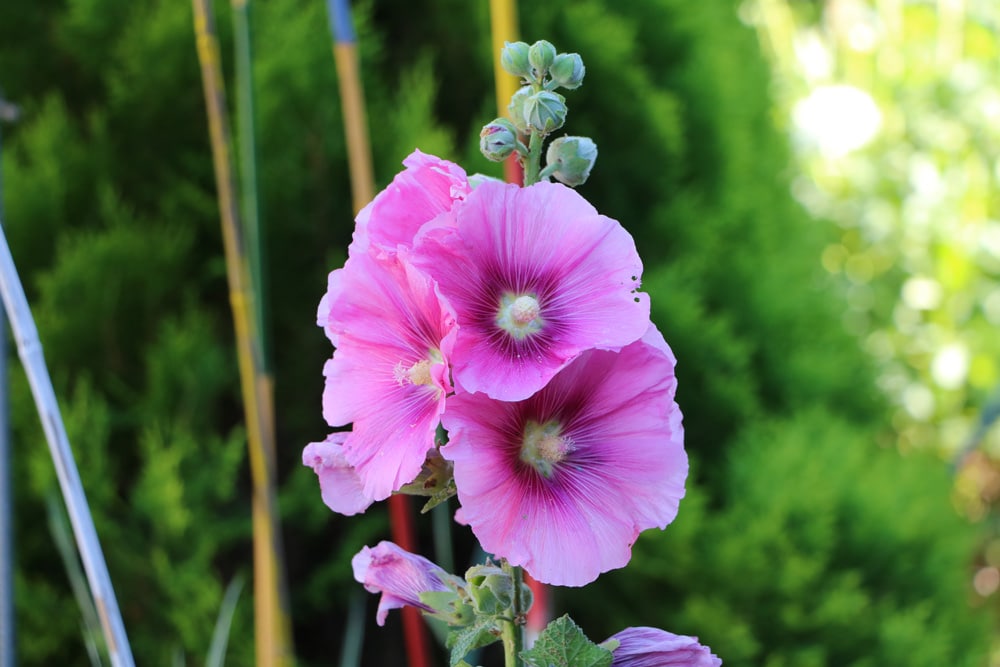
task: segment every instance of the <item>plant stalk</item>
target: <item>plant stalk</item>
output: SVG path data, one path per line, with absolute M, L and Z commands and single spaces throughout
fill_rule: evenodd
M 524 188 L 540 181 L 540 171 L 541 151 L 543 144 L 543 135 L 539 132 L 532 129 L 528 148 L 529 152 L 525 160 L 524 171 Z
M 512 620 L 504 624 L 502 630 L 502 638 L 505 655 L 505 667 L 522 667 L 523 663 L 520 656 L 524 646 L 524 627 L 527 610 L 525 608 L 521 593 L 523 582 L 523 569 L 518 566 L 512 566 L 504 559 L 501 564 L 502 569 L 510 575 L 513 587 Z

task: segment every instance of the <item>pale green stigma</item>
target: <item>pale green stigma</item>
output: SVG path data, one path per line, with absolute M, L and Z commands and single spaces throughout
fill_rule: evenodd
M 540 306 L 536 298 L 530 295 L 518 295 L 507 293 L 502 296 L 497 313 L 495 324 L 518 340 L 540 331 L 545 321 L 540 317 Z
M 561 434 L 561 425 L 555 421 L 550 421 L 544 424 L 540 424 L 529 420 L 525 426 L 520 454 L 520 460 L 530 465 L 544 477 L 551 478 L 555 464 L 563 460 L 574 448 L 571 439 Z

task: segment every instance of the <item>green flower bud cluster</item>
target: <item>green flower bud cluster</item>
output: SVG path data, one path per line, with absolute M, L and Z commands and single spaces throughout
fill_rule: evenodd
M 497 119 L 484 127 L 480 135 L 480 151 L 491 161 L 502 161 L 516 152 L 523 162 L 526 186 L 551 177 L 569 186 L 581 185 L 588 177 L 597 155 L 596 145 L 589 139 L 581 137 L 565 137 L 554 142 L 547 153 L 547 165 L 543 171 L 540 164 L 545 138 L 565 125 L 568 110 L 563 96 L 555 90 L 559 88 L 573 90 L 581 86 L 586 70 L 581 57 L 575 53 L 559 53 L 549 41 L 540 40 L 530 45 L 524 42 L 506 42 L 501 54 L 501 65 L 507 71 L 521 78 L 523 85 L 513 96 L 508 107 L 509 119 Z
M 540 40 L 529 46 L 526 42 L 507 42 L 501 53 L 501 63 L 505 70 L 521 78 L 525 84 L 513 97 L 509 109 L 512 122 L 523 135 L 535 132 L 545 135 L 561 127 L 565 121 L 567 110 L 564 97 L 554 91 L 558 88 L 575 89 L 581 85 L 585 72 L 581 57 L 574 53 L 557 53 L 556 48 L 547 40 Z
M 540 40 L 529 46 L 526 42 L 506 42 L 501 54 L 501 64 L 505 70 L 516 76 L 520 77 L 528 84 L 550 91 L 558 88 L 575 89 L 580 86 L 585 74 L 585 68 L 581 57 L 575 53 L 557 53 L 555 47 L 547 40 Z

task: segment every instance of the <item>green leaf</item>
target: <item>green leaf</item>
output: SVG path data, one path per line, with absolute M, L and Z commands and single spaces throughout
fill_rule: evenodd
M 479 617 L 475 623 L 465 628 L 451 632 L 446 641 L 447 647 L 451 649 L 450 667 L 457 667 L 462 663 L 465 656 L 472 650 L 491 644 L 500 639 L 501 632 L 493 618 Z
M 532 649 L 521 652 L 521 658 L 531 667 L 611 667 L 613 656 L 610 651 L 592 642 L 567 614 L 551 623 L 544 629 Z

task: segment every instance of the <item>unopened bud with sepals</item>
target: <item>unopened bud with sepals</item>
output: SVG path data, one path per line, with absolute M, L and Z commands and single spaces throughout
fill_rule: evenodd
M 530 95 L 523 101 L 523 110 L 524 120 L 528 128 L 546 134 L 558 129 L 565 123 L 567 109 L 563 95 L 549 91 L 541 91 Z
M 532 95 L 532 90 L 530 86 L 524 86 L 514 93 L 508 106 L 508 111 L 512 122 L 520 134 L 528 134 L 529 131 L 525 113 L 526 102 Z
M 578 88 L 581 84 L 585 74 L 585 67 L 579 54 L 573 53 L 563 53 L 556 56 L 554 61 L 548 71 L 554 85 L 560 87 L 572 90 Z
M 516 76 L 528 78 L 531 74 L 531 66 L 529 63 L 529 46 L 526 42 L 505 42 L 505 45 L 501 52 L 501 65 L 508 72 Z
M 528 53 L 528 59 L 531 69 L 531 75 L 536 81 L 540 83 L 555 60 L 556 56 L 556 49 L 551 43 L 545 40 L 539 40 L 530 46 Z
M 588 137 L 566 136 L 555 139 L 549 146 L 546 156 L 547 165 L 545 171 L 559 181 L 570 186 L 576 186 L 581 185 L 586 181 L 597 158 L 597 145 Z
M 480 136 L 480 150 L 487 159 L 498 162 L 504 160 L 516 150 L 518 139 L 517 135 L 518 130 L 510 120 L 502 118 L 498 118 L 482 128 Z

